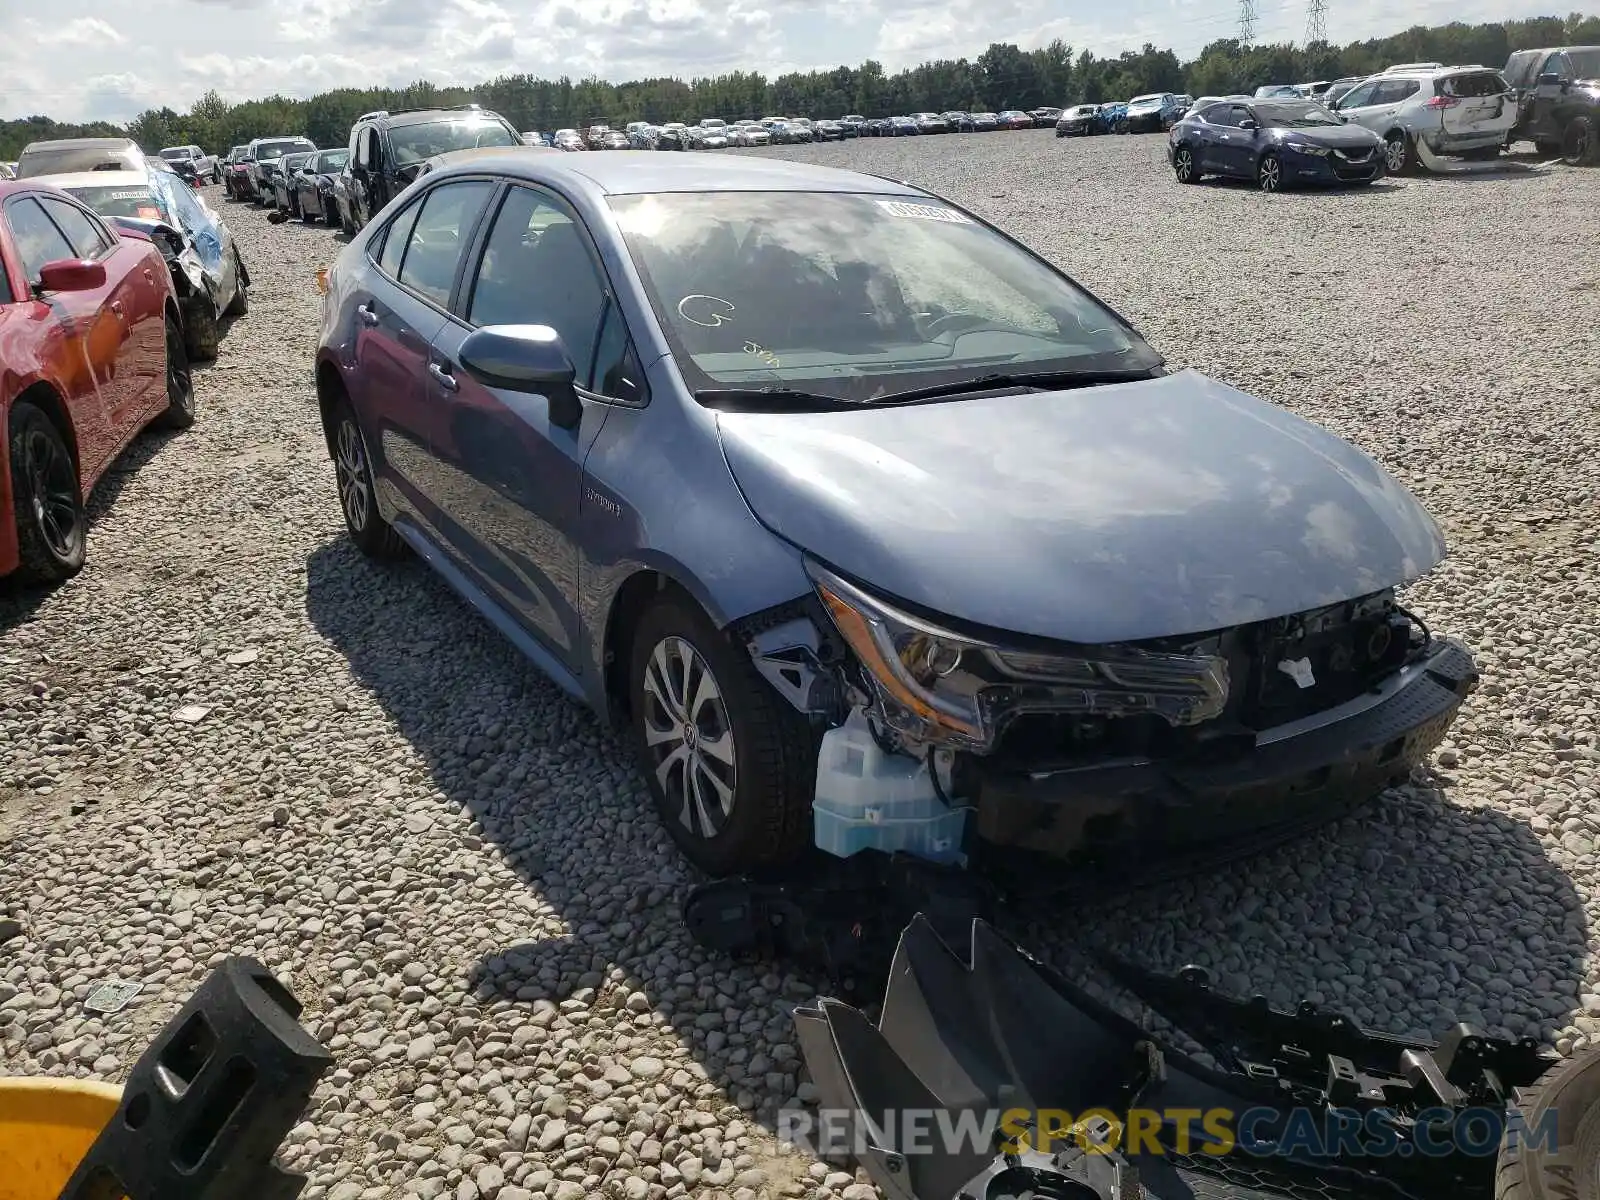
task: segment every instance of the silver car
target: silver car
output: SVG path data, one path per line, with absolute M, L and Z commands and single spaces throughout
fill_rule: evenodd
M 1331 106 L 1348 122 L 1362 125 L 1384 137 L 1387 170 L 1394 175 L 1416 167 L 1419 153 L 1475 158 L 1495 158 L 1507 143 L 1518 115 L 1510 86 L 1497 70 L 1480 66 L 1432 67 L 1396 67 L 1358 83 Z

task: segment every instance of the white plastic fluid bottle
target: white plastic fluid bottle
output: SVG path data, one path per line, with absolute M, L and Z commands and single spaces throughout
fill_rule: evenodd
M 903 851 L 936 861 L 960 861 L 969 809 L 945 805 L 935 786 L 927 760 L 883 751 L 868 725 L 868 719 L 861 709 L 853 710 L 843 725 L 825 732 L 820 746 L 814 804 L 815 845 L 842 858 L 870 848 L 888 853 Z

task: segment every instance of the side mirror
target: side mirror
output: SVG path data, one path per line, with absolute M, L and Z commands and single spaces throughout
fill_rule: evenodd
M 1239 125 L 1240 129 L 1248 131 L 1254 131 L 1258 129 L 1258 125 L 1256 121 L 1249 118 L 1244 118 Z
M 577 427 L 583 411 L 574 386 L 575 369 L 556 330 L 544 325 L 501 325 L 479 328 L 464 339 L 457 353 L 462 366 L 473 378 L 488 387 L 546 396 L 552 422 L 565 429 Z
M 1562 79 L 1559 74 L 1551 72 L 1539 74 L 1536 81 L 1538 86 L 1558 86 L 1562 83 Z
M 107 273 L 103 263 L 85 259 L 63 259 L 47 263 L 41 268 L 37 291 L 41 293 L 63 293 L 93 291 L 104 287 L 107 281 Z
M 424 163 L 412 163 L 399 168 L 396 173 L 397 178 L 403 183 L 408 184 L 415 181 L 422 172 Z

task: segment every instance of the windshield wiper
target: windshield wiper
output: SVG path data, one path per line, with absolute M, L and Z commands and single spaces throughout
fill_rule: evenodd
M 1155 377 L 1158 367 L 1102 371 L 1064 371 L 1021 373 L 995 373 L 964 380 L 881 394 L 863 402 L 872 406 L 902 404 L 975 392 L 1017 387 L 1047 388 L 1061 390 L 1143 380 Z
M 694 391 L 694 399 L 706 407 L 721 411 L 760 412 L 775 412 L 782 413 L 835 411 L 860 408 L 862 404 L 833 396 L 788 388 L 711 388 Z

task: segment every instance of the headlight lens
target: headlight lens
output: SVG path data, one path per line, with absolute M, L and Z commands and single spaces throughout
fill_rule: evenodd
M 1023 651 L 965 637 L 897 609 L 816 564 L 807 565 L 824 608 L 868 676 L 888 723 L 906 736 L 979 751 L 989 750 L 1008 721 L 1022 712 L 1056 712 L 1108 717 L 1154 715 L 1174 726 L 1192 725 L 1221 715 L 1228 697 L 1227 659 L 1211 654 L 1165 653 L 1130 647 L 1064 647 L 1058 652 Z
M 1331 152 L 1331 148 L 1304 142 L 1290 141 L 1285 144 L 1287 149 L 1300 153 L 1318 157 L 1327 157 Z

